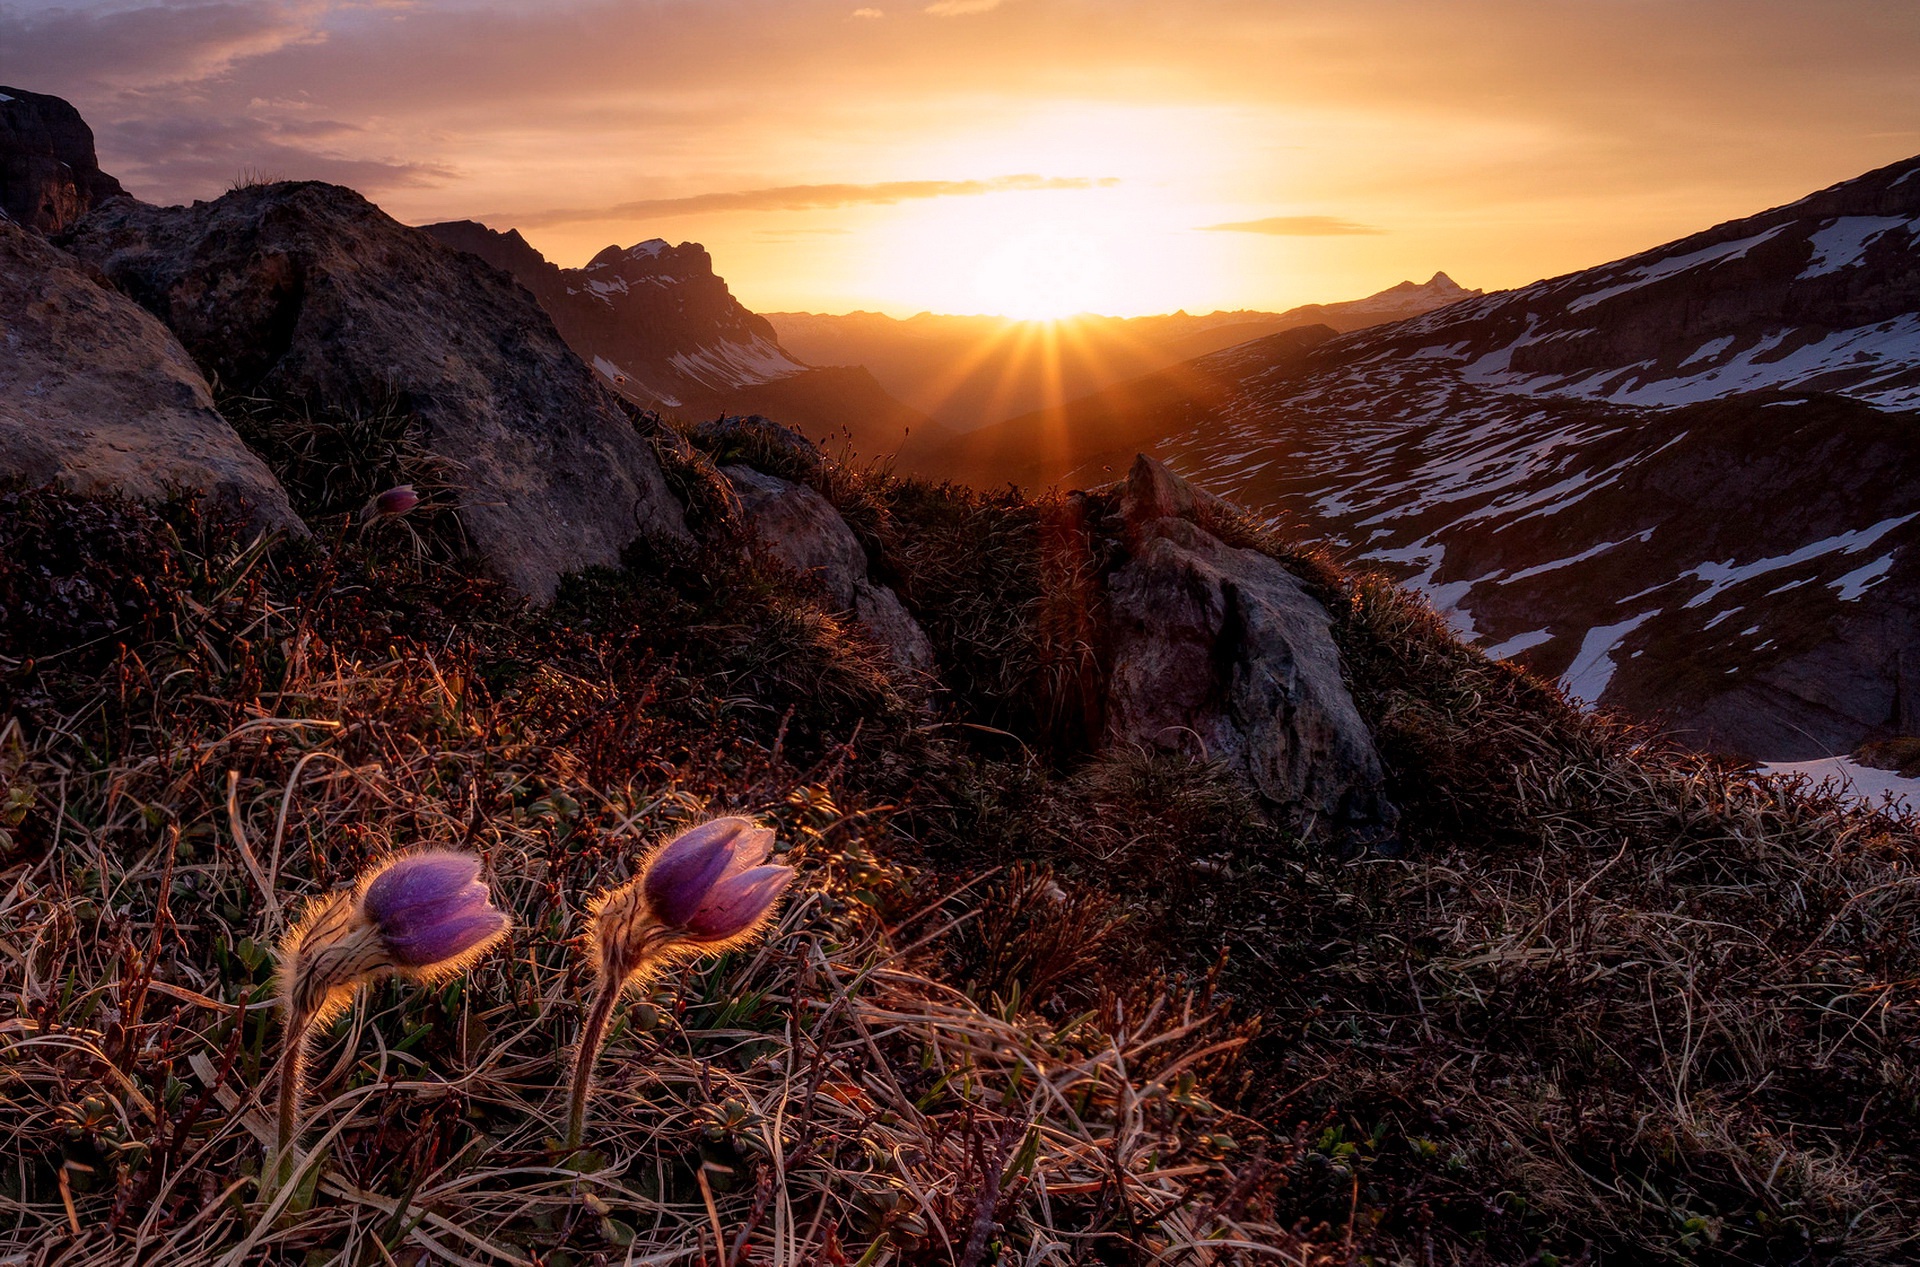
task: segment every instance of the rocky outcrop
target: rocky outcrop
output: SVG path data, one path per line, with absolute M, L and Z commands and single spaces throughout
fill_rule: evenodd
M 118 181 L 98 169 L 93 134 L 76 109 L 61 98 L 0 86 L 0 212 L 16 223 L 46 234 L 59 233 L 99 203 L 125 194 Z
M 152 501 L 182 490 L 201 490 L 225 509 L 240 511 L 262 525 L 304 532 L 274 476 L 215 409 L 208 385 L 181 345 L 161 323 L 125 297 L 97 283 L 71 258 L 20 227 L 0 222 L 0 472 L 35 484 L 53 482 L 87 493 L 112 492 Z
M 909 433 L 922 434 L 929 419 L 891 397 L 864 367 L 812 367 L 787 353 L 770 322 L 741 305 L 715 270 L 709 253 L 698 243 L 669 244 L 661 239 L 605 248 L 582 268 L 560 269 L 515 231 L 498 232 L 471 220 L 425 225 L 423 231 L 512 275 L 534 295 L 570 346 L 616 390 L 636 405 L 692 420 L 755 412 L 776 417 L 835 448 L 844 442 L 868 456 L 894 452 Z
M 826 498 L 807 485 L 789 482 L 737 463 L 720 467 L 738 496 L 747 526 L 764 548 L 794 571 L 812 579 L 838 610 L 849 613 L 904 668 L 925 673 L 933 668 L 933 649 L 928 637 L 890 588 L 872 581 L 865 552 L 845 520 Z
M 319 183 L 282 183 L 236 190 L 215 201 L 165 209 L 120 199 L 95 212 L 62 241 L 171 327 L 204 370 L 230 391 L 355 411 L 400 406 L 421 421 L 430 451 L 454 466 L 462 524 L 479 551 L 501 576 L 535 598 L 549 596 L 563 571 L 617 562 L 623 548 L 643 533 L 685 536 L 684 520 L 651 449 L 525 291 L 502 274 L 393 220 L 352 190 Z
M 1299 578 L 1264 553 L 1229 546 L 1201 525 L 1220 506 L 1151 459 L 1138 456 L 1120 492 L 1128 558 L 1107 580 L 1111 651 L 1107 712 L 1108 740 L 1185 751 L 1220 761 L 1268 802 L 1291 814 L 1307 830 L 1374 838 L 1390 835 L 1398 815 L 1385 796 L 1382 760 L 1345 684 L 1329 613 Z

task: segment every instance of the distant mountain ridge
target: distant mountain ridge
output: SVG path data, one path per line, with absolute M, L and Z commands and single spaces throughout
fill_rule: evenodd
M 477 256 L 519 280 L 551 316 L 564 339 L 610 386 L 636 405 L 697 419 L 727 413 L 768 413 L 823 440 L 842 435 L 868 454 L 892 452 L 911 431 L 933 431 L 927 419 L 895 400 L 858 368 L 815 369 L 783 348 L 772 325 L 737 302 L 702 245 L 651 239 L 628 247 L 608 246 L 579 269 L 564 269 L 549 261 L 515 230 L 498 232 L 472 220 L 423 225 L 423 230 L 447 245 Z
M 1160 433 L 1148 447 L 1191 478 L 1342 544 L 1348 554 L 1417 584 L 1461 627 L 1498 654 L 1516 656 L 1585 699 L 1669 722 L 1689 741 L 1743 755 L 1790 760 L 1846 751 L 1863 739 L 1920 729 L 1920 414 L 1920 158 L 1624 259 L 1300 349 L 1248 344 L 1021 423 L 1031 435 L 1100 436 L 1106 428 L 1144 427 L 1115 403 L 1157 393 Z M 1050 462 L 1037 452 L 1029 478 L 1099 481 L 1096 455 L 1083 446 Z
M 960 316 L 924 313 L 903 320 L 868 311 L 837 315 L 783 312 L 767 314 L 783 346 L 813 365 L 864 365 L 888 392 L 955 431 L 968 431 L 1052 405 L 1218 350 L 1289 329 L 1321 324 L 1343 332 L 1424 313 L 1483 293 L 1461 287 L 1443 272 L 1424 283 L 1406 282 L 1358 300 L 1304 306 L 1279 313 L 1241 310 L 1194 315 L 1185 312 L 1134 318 L 1083 315 L 1058 323 L 1036 323 L 991 316 Z

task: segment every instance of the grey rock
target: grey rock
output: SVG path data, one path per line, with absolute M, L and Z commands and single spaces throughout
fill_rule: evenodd
M 272 473 L 215 409 L 208 384 L 178 341 L 161 323 L 130 300 L 92 279 L 77 261 L 20 227 L 0 221 L 0 472 L 36 483 L 55 482 L 84 493 L 114 492 L 142 500 L 159 500 L 178 490 L 200 490 L 226 509 L 240 511 L 261 525 L 305 533 Z
M 1196 508 L 1209 500 L 1157 462 L 1140 455 L 1122 487 L 1121 506 L 1131 556 L 1108 580 L 1112 659 L 1107 715 L 1109 741 L 1186 751 L 1221 762 L 1268 802 L 1292 814 L 1308 831 L 1390 833 L 1398 814 L 1385 795 L 1383 765 L 1346 684 L 1329 614 L 1300 579 L 1266 554 L 1228 546 L 1195 522 Z
M 45 234 L 58 233 L 101 202 L 125 195 L 118 181 L 99 171 L 92 132 L 75 108 L 61 98 L 0 85 L 0 214 L 18 224 Z
M 395 402 L 421 420 L 429 449 L 456 466 L 462 524 L 482 555 L 503 578 L 537 599 L 549 597 L 564 571 L 616 563 L 623 548 L 643 533 L 685 538 L 684 518 L 647 443 L 559 336 L 528 293 L 498 271 L 395 221 L 350 189 L 312 182 L 254 186 L 187 207 L 160 208 L 118 199 L 91 214 L 62 240 L 172 328 L 202 367 L 231 391 L 368 412 Z
M 890 588 L 871 580 L 867 558 L 852 530 L 828 500 L 811 487 L 782 480 L 741 464 L 720 468 L 737 493 L 748 528 L 765 549 L 791 569 L 816 581 L 838 610 L 852 613 L 860 625 L 904 668 L 923 673 L 932 669 L 935 655 L 929 638 Z

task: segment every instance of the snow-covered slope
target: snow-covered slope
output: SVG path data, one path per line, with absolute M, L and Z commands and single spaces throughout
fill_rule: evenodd
M 1304 355 L 1255 343 L 1195 361 L 1187 378 L 1208 385 L 1164 413 L 1173 423 L 1153 450 L 1208 486 L 1334 537 L 1352 555 L 1418 583 L 1455 622 L 1493 650 L 1555 676 L 1583 699 L 1666 721 L 1704 746 L 1770 759 L 1804 759 L 1847 750 L 1868 735 L 1920 729 L 1920 507 L 1920 295 L 1920 159 L 1624 260 L 1328 341 Z

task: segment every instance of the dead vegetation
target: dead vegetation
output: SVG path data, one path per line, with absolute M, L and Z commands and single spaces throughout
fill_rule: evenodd
M 1240 525 L 1244 543 L 1279 551 L 1325 595 L 1405 818 L 1401 855 L 1348 857 L 1291 837 L 1209 766 L 1137 751 L 1090 755 L 1084 684 L 1101 651 L 1067 610 L 1100 562 L 1061 545 L 1061 505 L 946 490 L 828 467 L 788 470 L 849 507 L 870 553 L 927 626 L 946 666 L 945 694 L 922 711 L 863 641 L 736 552 L 654 557 L 577 579 L 542 613 L 397 540 L 350 534 L 336 548 L 254 548 L 195 517 L 16 491 L 0 507 L 0 1123 L 0 1251 L 38 1262 L 919 1263 L 1890 1263 L 1919 1260 L 1920 888 L 1912 823 L 1690 758 L 1569 708 L 1551 689 L 1461 647 L 1419 604 Z M 516 929 L 508 947 L 444 990 L 382 986 L 332 1030 L 315 1061 L 314 1162 L 276 1213 L 249 1206 L 267 1124 L 256 1094 L 272 1048 L 266 948 L 293 903 L 391 848 L 430 843 L 479 850 Z M 557 1151 L 558 1083 L 588 985 L 574 947 L 586 898 L 663 833 L 722 809 L 777 822 L 804 889 L 765 948 L 671 977 L 618 1023 L 584 1154 Z

